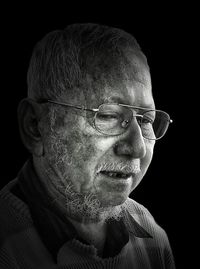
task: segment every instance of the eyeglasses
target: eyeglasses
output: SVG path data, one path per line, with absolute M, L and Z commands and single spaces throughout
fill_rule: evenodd
M 150 140 L 157 140 L 163 137 L 172 121 L 170 118 L 169 114 L 161 110 L 157 110 L 128 105 L 124 104 L 112 103 L 106 103 L 102 104 L 96 109 L 91 109 L 83 107 L 55 101 L 47 100 L 42 102 L 47 102 L 68 107 L 72 107 L 78 109 L 94 112 L 93 123 L 93 127 L 99 132 L 105 135 L 112 136 L 123 134 L 127 130 L 131 123 L 134 117 L 137 121 L 140 127 L 143 137 Z M 137 113 L 140 112 L 140 114 Z

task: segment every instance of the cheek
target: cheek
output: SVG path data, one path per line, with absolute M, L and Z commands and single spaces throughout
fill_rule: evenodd
M 69 131 L 71 132 L 66 133 L 60 132 L 55 133 L 55 132 L 48 136 L 48 139 L 45 140 L 45 155 L 48 162 L 62 181 L 65 182 L 70 180 L 73 184 L 77 191 L 79 191 L 82 189 L 87 189 L 92 179 L 91 172 L 94 165 L 94 159 L 96 155 L 96 149 L 93 142 L 90 137 L 83 134 L 74 130 Z
M 106 138 L 99 135 L 95 135 L 93 129 L 90 131 L 83 118 L 80 117 L 75 120 L 69 124 L 69 119 L 67 123 L 65 122 L 59 121 L 59 127 L 54 125 L 50 132 L 46 137 L 45 142 L 45 147 L 46 157 L 51 165 L 59 176 L 62 177 L 62 181 L 64 182 L 68 180 L 72 181 L 75 186 L 77 191 L 86 191 L 94 187 L 93 184 L 96 165 L 100 162 L 101 158 L 114 142 L 114 138 Z M 70 125 L 70 128 L 66 127 Z
M 154 149 L 155 141 L 146 140 L 146 154 L 142 160 L 141 158 L 141 166 L 143 175 L 143 177 L 146 172 L 152 160 Z
M 145 175 L 152 160 L 153 155 L 154 143 L 156 143 L 151 141 L 146 143 L 146 155 L 140 161 L 140 167 L 141 171 L 136 178 L 132 183 L 131 190 L 131 192 L 139 185 Z
M 113 137 L 105 137 L 107 138 L 103 137 L 104 138 L 97 137 L 99 138 L 95 139 L 95 143 L 94 141 L 96 149 L 100 152 L 102 152 L 102 154 L 108 151 L 110 148 L 115 142 L 115 139 L 117 143 L 117 138 Z

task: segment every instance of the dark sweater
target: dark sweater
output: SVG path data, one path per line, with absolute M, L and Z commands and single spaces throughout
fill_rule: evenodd
M 9 183 L 0 193 L 0 269 L 32 269 L 81 268 L 128 268 L 143 269 L 150 268 L 157 269 L 168 268 L 175 269 L 172 253 L 166 233 L 155 221 L 147 209 L 133 200 L 128 198 L 126 202 L 127 209 L 121 220 L 108 222 L 108 232 L 103 257 L 98 256 L 96 248 L 81 240 L 78 236 L 73 226 L 65 221 L 58 215 L 54 212 L 53 208 L 49 209 L 41 200 L 41 194 L 37 193 L 33 199 L 32 192 L 27 191 L 28 195 L 19 188 L 20 183 L 26 185 L 27 179 L 31 182 L 31 178 L 35 177 L 30 165 L 26 165 L 22 170 L 17 179 Z M 36 188 L 26 188 L 33 189 L 37 192 Z

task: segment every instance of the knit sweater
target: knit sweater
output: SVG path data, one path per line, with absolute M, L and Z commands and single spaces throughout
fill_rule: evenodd
M 28 204 L 11 191 L 17 185 L 19 180 L 17 178 L 2 189 L 0 193 L 0 268 L 3 269 L 62 269 L 66 268 L 81 269 L 86 268 L 90 269 L 97 268 L 117 268 L 121 269 L 125 268 L 146 269 L 150 268 L 157 269 L 167 268 L 174 269 L 175 267 L 173 257 L 169 242 L 165 231 L 157 224 L 152 216 L 147 209 L 132 199 L 128 198 L 126 202 L 126 213 L 120 223 L 116 221 L 110 224 L 110 236 L 108 242 L 111 241 L 118 246 L 118 251 L 114 252 L 111 249 L 108 256 L 102 257 L 98 256 L 97 249 L 93 246 L 79 239 L 67 224 L 65 228 L 70 236 L 64 237 L 61 232 L 61 241 L 56 239 L 59 243 L 54 250 L 55 258 L 52 252 L 50 246 L 54 246 L 53 241 L 57 232 L 51 224 L 53 216 L 52 212 L 47 214 L 47 221 L 43 222 L 43 226 L 49 232 L 45 234 L 40 232 L 40 227 L 42 222 L 35 221 L 36 216 L 32 213 Z M 60 225 L 56 224 L 57 230 L 63 229 Z M 108 244 L 108 248 L 112 248 L 112 244 Z M 50 225 L 53 229 L 48 229 Z M 46 220 L 45 211 L 43 211 Z M 62 225 L 65 225 L 61 220 Z

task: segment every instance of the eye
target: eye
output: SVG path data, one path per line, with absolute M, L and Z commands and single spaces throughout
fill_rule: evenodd
M 105 112 L 101 112 L 97 114 L 97 116 L 98 120 L 105 121 L 110 121 L 117 120 L 119 119 L 119 115 L 117 113 Z
M 150 111 L 147 111 L 149 112 L 144 113 L 142 117 L 142 124 L 149 124 L 153 125 L 155 119 L 155 115 L 156 116 L 154 112 Z
M 153 132 L 154 134 L 153 126 L 153 122 L 154 122 L 152 118 L 145 116 L 143 116 L 141 126 L 140 124 L 143 134 L 143 136 L 144 134 L 146 138 L 147 136 L 147 138 L 152 135 Z
M 151 124 L 152 125 L 154 121 L 152 121 L 154 120 L 146 116 L 143 116 L 142 120 L 141 118 L 142 124 Z

